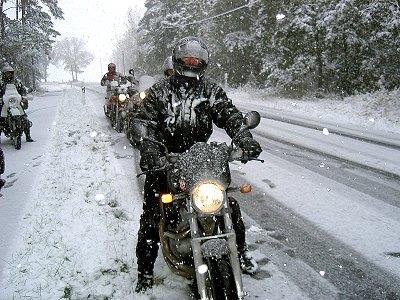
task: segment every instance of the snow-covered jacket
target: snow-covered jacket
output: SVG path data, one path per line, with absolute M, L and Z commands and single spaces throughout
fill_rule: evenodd
M 102 78 L 100 83 L 102 87 L 103 86 L 107 85 L 107 92 L 110 88 L 107 82 L 110 82 L 114 80 L 120 83 L 121 81 L 126 80 L 126 76 L 125 76 L 118 72 L 114 73 L 107 72 Z
M 233 104 L 221 87 L 207 78 L 203 78 L 194 85 L 188 85 L 179 81 L 179 76 L 171 76 L 160 81 L 147 90 L 142 106 L 138 110 L 132 123 L 132 129 L 135 135 L 146 135 L 156 140 L 161 142 L 167 147 L 169 152 L 181 153 L 187 150 L 197 142 L 206 142 L 212 134 L 213 128 L 213 123 L 220 128 L 224 129 L 231 138 L 239 131 L 243 123 L 243 117 L 241 113 Z M 160 151 L 159 147 L 150 142 L 143 142 L 141 148 L 141 154 L 148 152 Z M 245 131 L 240 137 L 251 136 L 250 131 Z
M 27 90 L 26 88 L 19 79 L 15 78 L 8 80 L 4 78 L 3 78 L 0 83 L 0 98 L 2 98 L 6 90 L 6 89 L 7 84 L 13 84 L 15 85 L 18 92 L 21 96 L 26 96 L 27 94 Z

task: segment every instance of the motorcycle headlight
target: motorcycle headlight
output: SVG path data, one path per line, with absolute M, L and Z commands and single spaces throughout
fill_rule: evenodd
M 222 188 L 218 185 L 214 183 L 201 183 L 194 188 L 192 192 L 192 197 L 194 204 L 197 209 L 203 213 L 211 214 L 217 212 L 221 207 L 223 203 L 224 197 L 224 192 Z
M 17 103 L 17 99 L 13 97 L 11 98 L 9 98 L 9 104 L 16 104 Z
M 119 94 L 118 98 L 120 102 L 124 102 L 126 99 L 127 98 L 125 94 Z
M 140 99 L 143 100 L 146 98 L 146 93 L 144 92 L 140 92 L 139 95 Z

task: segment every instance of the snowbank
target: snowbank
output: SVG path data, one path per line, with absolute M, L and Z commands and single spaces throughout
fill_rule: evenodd
M 353 125 L 362 126 L 374 130 L 400 132 L 400 90 L 389 91 L 381 91 L 373 93 L 350 96 L 343 99 L 335 98 L 313 98 L 293 99 L 273 96 L 268 92 L 256 89 L 246 88 L 228 90 L 228 95 L 237 103 L 250 102 L 267 108 L 271 108 L 293 113 L 315 119 L 332 122 L 343 125 Z
M 56 120 L 57 126 L 51 138 L 49 152 L 37 184 L 32 194 L 19 230 L 22 234 L 14 247 L 15 251 L 3 274 L 4 281 L 0 285 L 0 299 L 29 298 L 55 299 L 66 298 L 101 298 L 113 296 L 117 299 L 122 299 L 133 293 L 133 283 L 137 272 L 133 269 L 135 238 L 140 209 L 139 205 L 132 203 L 132 195 L 137 194 L 135 183 L 128 179 L 116 160 L 110 146 L 111 140 L 109 135 L 101 131 L 99 124 L 91 117 L 90 108 L 82 104 L 80 91 L 67 90 L 58 111 Z

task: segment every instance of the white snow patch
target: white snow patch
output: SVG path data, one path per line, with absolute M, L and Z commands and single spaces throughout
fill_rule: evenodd
M 262 232 L 262 229 L 256 226 L 252 225 L 248 230 L 248 231 L 253 232 Z
M 285 18 L 286 16 L 284 14 L 280 13 L 276 15 L 276 19 L 279 21 Z
M 202 266 L 201 264 L 198 268 L 198 273 L 201 274 L 205 274 L 208 270 L 208 266 L 204 264 Z

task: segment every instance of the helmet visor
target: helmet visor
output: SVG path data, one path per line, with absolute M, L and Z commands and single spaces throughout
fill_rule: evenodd
M 198 67 L 202 65 L 203 61 L 200 59 L 193 57 L 184 57 L 180 60 L 182 60 L 184 64 L 189 66 Z

